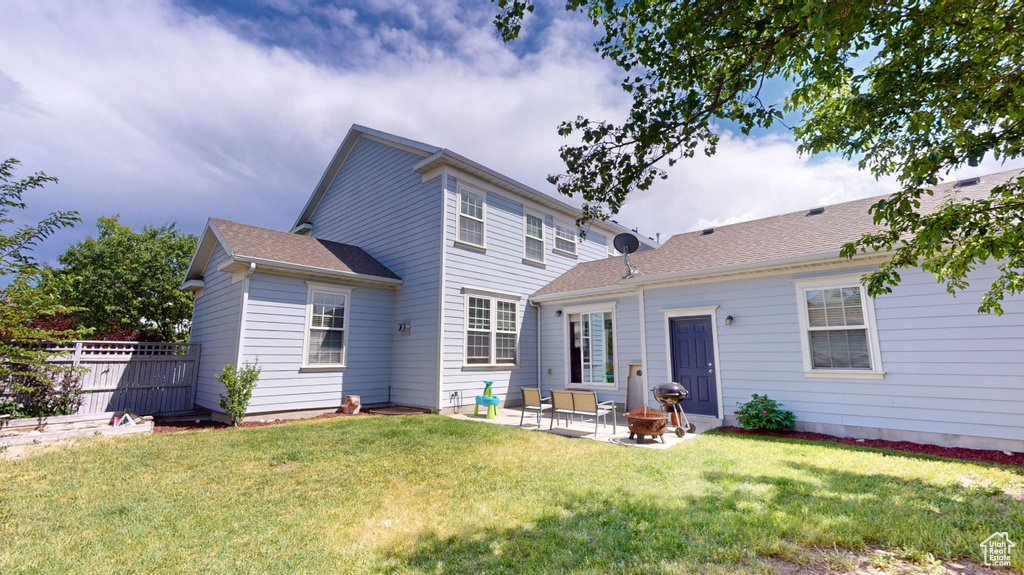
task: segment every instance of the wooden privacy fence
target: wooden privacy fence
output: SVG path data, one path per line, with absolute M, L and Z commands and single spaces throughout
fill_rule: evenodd
M 70 352 L 69 356 L 51 358 L 50 363 L 85 367 L 89 370 L 82 374 L 82 402 L 77 414 L 87 414 L 127 410 L 140 415 L 162 415 L 193 411 L 201 344 L 92 341 L 80 341 L 52 349 L 56 352 Z

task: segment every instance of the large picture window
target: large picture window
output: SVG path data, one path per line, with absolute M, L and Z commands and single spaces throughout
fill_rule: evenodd
M 471 295 L 466 295 L 466 347 L 465 364 L 470 365 L 501 365 L 516 364 L 518 360 L 518 301 L 483 295 Z
M 612 311 L 594 311 L 568 314 L 568 331 L 569 385 L 592 387 L 612 387 L 616 386 L 614 347 L 614 320 Z
M 346 313 L 351 293 L 349 289 L 310 285 L 308 289 L 307 300 L 306 329 L 304 347 L 304 366 L 341 367 L 345 365 L 346 357 L 348 313 Z
M 859 283 L 859 277 L 798 281 L 797 287 L 804 355 L 805 371 L 809 374 L 882 374 L 874 321 L 873 303 Z
M 484 247 L 484 202 L 482 194 L 475 193 L 464 187 L 459 187 L 458 237 L 458 241 L 480 247 Z

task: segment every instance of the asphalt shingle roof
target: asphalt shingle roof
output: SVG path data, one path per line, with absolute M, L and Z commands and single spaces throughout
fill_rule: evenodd
M 396 279 L 402 279 L 359 247 L 286 232 L 211 218 L 211 222 L 224 239 L 236 257 L 243 259 L 247 257 L 329 270 Z
M 632 254 L 631 259 L 643 276 L 648 277 L 679 273 L 705 271 L 711 274 L 718 268 L 829 253 L 838 253 L 842 246 L 866 233 L 877 230 L 868 211 L 869 207 L 885 196 L 869 198 L 827 206 L 822 214 L 812 215 L 806 210 L 718 227 L 710 235 L 697 231 L 674 235 L 659 248 Z M 577 265 L 533 294 L 537 296 L 616 286 L 625 274 L 625 266 L 619 256 Z M 979 183 L 955 189 L 953 183 L 936 186 L 934 195 L 922 197 L 922 210 L 931 210 L 954 193 L 975 197 L 987 196 L 993 187 L 1021 174 L 1019 169 L 981 176 Z

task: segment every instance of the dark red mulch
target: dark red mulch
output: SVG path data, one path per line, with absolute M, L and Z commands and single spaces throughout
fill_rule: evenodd
M 813 432 L 791 431 L 774 432 L 758 430 L 749 430 L 733 426 L 721 427 L 717 430 L 728 433 L 816 441 L 827 441 L 849 445 L 908 452 L 962 460 L 985 461 L 1009 465 L 1024 466 L 1024 453 L 1012 453 L 1008 455 L 1005 451 L 983 450 L 946 447 L 902 441 L 891 441 L 887 440 L 846 438 Z
M 187 421 L 181 421 L 155 422 L 153 433 L 164 433 L 188 431 L 194 431 L 202 429 L 229 429 L 230 425 L 209 420 Z M 244 421 L 238 427 L 249 428 L 264 427 L 292 422 L 301 421 L 300 419 L 279 419 L 266 421 Z M 346 414 L 340 413 L 326 413 L 309 419 L 322 419 L 340 417 L 360 417 L 369 415 L 363 413 L 354 415 Z

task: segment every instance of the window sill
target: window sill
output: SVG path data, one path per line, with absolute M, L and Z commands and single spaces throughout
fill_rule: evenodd
M 299 372 L 322 372 L 345 371 L 348 367 L 344 365 L 304 365 L 299 368 Z
M 538 261 L 523 257 L 522 262 L 525 264 L 531 265 L 539 267 L 546 267 L 546 263 L 543 261 Z
M 579 257 L 577 253 L 571 252 L 557 248 L 553 248 L 553 252 L 568 256 L 570 257 L 577 258 Z
M 854 371 L 835 371 L 816 370 L 812 371 L 804 371 L 805 377 L 818 378 L 853 379 L 884 379 L 885 372 L 864 371 L 860 372 Z
M 474 244 L 456 239 L 454 242 L 455 245 L 483 253 L 487 252 L 486 251 L 486 247 L 484 245 L 480 245 Z
M 462 371 L 484 371 L 507 370 L 518 369 L 521 367 L 517 364 L 464 364 L 462 367 Z
M 616 391 L 619 389 L 617 384 L 608 385 L 573 383 L 568 383 L 567 389 L 583 390 Z

